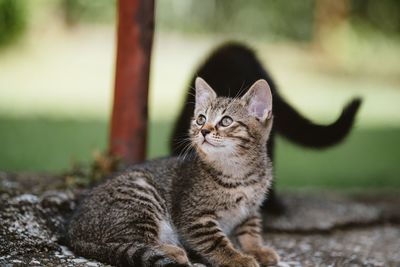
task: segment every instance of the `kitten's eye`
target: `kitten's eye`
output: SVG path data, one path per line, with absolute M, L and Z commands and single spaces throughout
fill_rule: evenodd
M 228 116 L 224 116 L 220 122 L 220 125 L 224 127 L 226 127 L 232 124 L 233 123 L 233 119 L 232 118 Z
M 196 121 L 197 124 L 200 125 L 204 125 L 206 121 L 206 117 L 203 115 L 199 115 Z

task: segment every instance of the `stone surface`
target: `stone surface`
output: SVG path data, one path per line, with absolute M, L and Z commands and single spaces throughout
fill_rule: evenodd
M 277 233 L 265 234 L 266 243 L 274 247 L 280 256 L 283 263 L 287 263 L 287 266 L 380 266 L 384 267 L 389 266 L 400 266 L 400 230 L 399 226 L 389 225 L 374 226 L 341 230 L 334 230 L 329 233 L 308 234 L 288 233 Z
M 267 244 L 276 248 L 282 259 L 279 265 L 283 267 L 292 266 L 400 266 L 400 199 L 396 192 L 389 194 L 363 194 L 351 195 L 337 194 L 285 193 L 282 198 L 287 208 L 284 216 L 276 217 L 269 215 L 264 216 L 266 233 L 265 238 Z M 65 223 L 77 204 L 80 196 L 86 191 L 63 189 L 63 178 L 45 175 L 27 174 L 18 174 L 12 175 L 0 172 L 0 266 L 108 266 L 99 262 L 74 255 L 63 243 L 63 234 Z
M 335 228 L 356 225 L 370 225 L 379 222 L 383 220 L 384 209 L 378 205 L 371 205 L 349 196 L 334 194 L 316 194 L 308 193 L 306 198 L 304 194 L 294 193 L 286 193 L 282 199 L 282 201 L 286 209 L 284 216 L 273 216 L 266 214 L 264 217 L 264 227 L 268 230 L 295 232 L 329 231 Z

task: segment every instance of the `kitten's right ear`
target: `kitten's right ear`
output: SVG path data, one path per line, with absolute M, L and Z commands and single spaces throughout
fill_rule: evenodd
M 196 91 L 195 96 L 196 101 L 195 102 L 195 111 L 199 108 L 204 107 L 218 96 L 216 95 L 215 91 L 202 79 L 203 78 L 197 77 L 195 81 L 195 87 Z
M 248 91 L 242 98 L 246 103 L 249 114 L 255 117 L 263 122 L 268 119 L 272 118 L 272 94 L 269 86 L 266 80 L 260 79 L 254 83 Z

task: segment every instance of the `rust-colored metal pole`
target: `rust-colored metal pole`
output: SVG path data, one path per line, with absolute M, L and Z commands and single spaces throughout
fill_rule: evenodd
M 154 28 L 154 0 L 119 0 L 118 5 L 118 24 L 116 72 L 114 98 L 111 122 L 111 127 L 109 143 L 109 151 L 112 155 L 120 158 L 129 163 L 133 163 L 145 160 L 147 127 L 147 109 L 148 93 L 150 62 Z

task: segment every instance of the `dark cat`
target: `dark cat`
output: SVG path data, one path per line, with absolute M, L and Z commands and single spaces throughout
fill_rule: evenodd
M 316 148 L 325 148 L 336 144 L 343 140 L 352 128 L 355 116 L 361 104 L 361 99 L 353 99 L 343 110 L 339 118 L 331 124 L 327 125 L 318 125 L 305 118 L 286 102 L 279 94 L 276 86 L 272 79 L 257 58 L 254 52 L 242 44 L 234 43 L 228 43 L 217 49 L 208 58 L 197 70 L 193 78 L 187 91 L 187 97 L 178 120 L 176 122 L 174 131 L 170 142 L 170 146 L 173 154 L 176 155 L 183 153 L 184 146 L 181 145 L 181 140 L 187 137 L 187 130 L 189 126 L 194 107 L 194 97 L 191 91 L 194 86 L 195 77 L 199 76 L 205 79 L 216 92 L 220 96 L 232 97 L 236 96 L 240 97 L 247 91 L 246 89 L 256 81 L 260 79 L 265 79 L 269 84 L 273 95 L 274 107 L 273 112 L 275 117 L 274 124 L 269 141 L 267 150 L 270 158 L 273 162 L 274 137 L 276 132 L 293 142 L 307 147 Z M 267 200 L 268 204 L 263 207 L 278 213 L 282 211 L 282 206 L 275 196 L 274 192 L 272 189 Z

